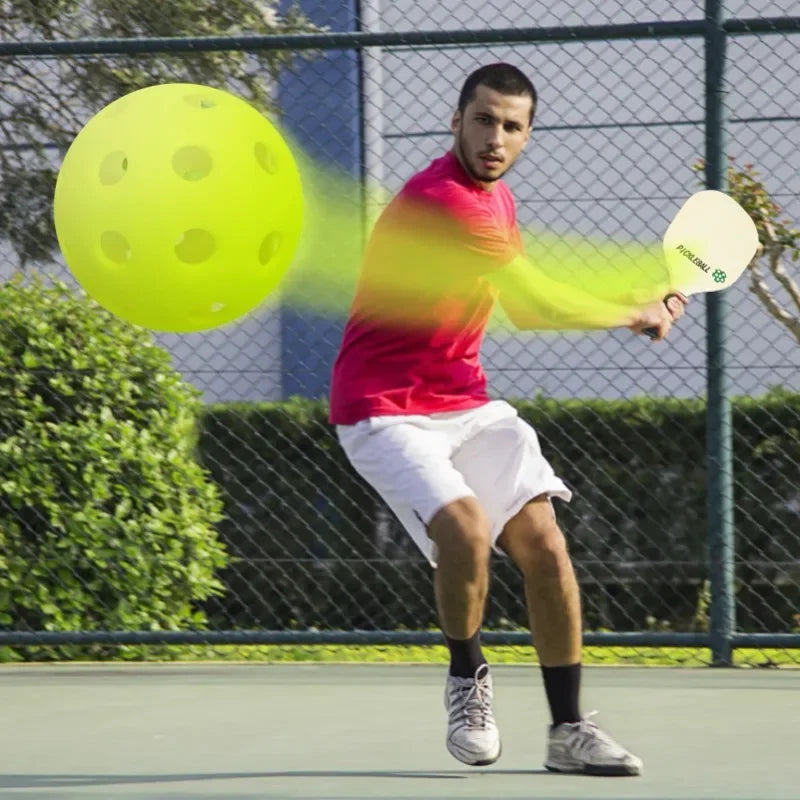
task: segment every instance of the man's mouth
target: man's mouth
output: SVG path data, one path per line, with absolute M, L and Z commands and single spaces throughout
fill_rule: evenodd
M 496 166 L 502 164 L 502 158 L 495 154 L 489 153 L 479 154 L 479 158 L 488 166 Z

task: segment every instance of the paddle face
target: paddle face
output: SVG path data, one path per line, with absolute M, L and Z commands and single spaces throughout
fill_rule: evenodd
M 702 190 L 690 196 L 677 213 L 665 233 L 663 247 L 672 286 L 687 295 L 702 292 L 720 291 L 732 285 L 742 274 L 756 253 L 759 243 L 757 229 L 747 212 L 730 196 L 715 190 Z
M 756 226 L 745 210 L 728 195 L 716 190 L 702 190 L 690 196 L 676 214 L 664 235 L 663 248 L 672 287 L 687 295 L 702 292 L 715 292 L 729 287 L 738 279 L 756 254 L 759 244 Z M 649 337 L 654 339 L 658 332 L 654 327 L 643 331 Z

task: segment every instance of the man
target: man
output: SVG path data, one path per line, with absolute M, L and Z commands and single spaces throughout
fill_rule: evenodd
M 655 340 L 663 339 L 687 302 L 683 296 L 637 308 L 559 289 L 524 258 L 512 194 L 501 179 L 529 142 L 537 95 L 525 74 L 509 64 L 490 64 L 471 74 L 464 84 L 451 125 L 455 140 L 451 151 L 411 178 L 382 214 L 368 243 L 358 288 L 333 370 L 330 419 L 354 468 L 377 490 L 433 565 L 437 610 L 451 657 L 444 700 L 449 717 L 446 745 L 452 756 L 470 765 L 492 764 L 501 754 L 500 738 L 492 709 L 492 679 L 480 646 L 480 630 L 488 587 L 491 549 L 507 554 L 523 574 L 530 623 L 552 717 L 545 766 L 552 771 L 623 775 L 639 775 L 643 763 L 580 713 L 581 621 L 579 591 L 563 535 L 555 520 L 550 498 L 570 499 L 571 493 L 542 455 L 536 434 L 506 402 L 489 400 L 479 357 L 480 344 L 496 298 L 519 329 L 627 327 L 636 333 L 655 328 Z

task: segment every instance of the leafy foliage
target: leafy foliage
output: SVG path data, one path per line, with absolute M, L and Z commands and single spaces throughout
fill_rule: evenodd
M 436 627 L 430 569 L 382 502 L 349 465 L 327 421 L 325 403 L 295 399 L 284 403 L 211 406 L 204 415 L 200 443 L 202 457 L 223 492 L 226 515 L 219 532 L 236 559 L 221 576 L 229 591 L 206 605 L 217 627 L 388 629 Z M 521 416 L 537 429 L 546 456 L 575 492 L 573 502 L 556 507 L 581 579 L 587 628 L 643 631 L 656 619 L 659 629 L 702 630 L 708 573 L 706 410 L 702 399 L 554 400 L 540 398 L 514 402 Z M 738 398 L 733 406 L 739 624 L 742 630 L 788 630 L 800 596 L 797 561 L 800 470 L 800 395 L 775 390 L 762 398 Z M 486 624 L 490 629 L 527 624 L 520 580 L 508 559 L 496 559 Z
M 196 460 L 196 421 L 201 405 L 197 394 L 170 366 L 167 353 L 152 344 L 148 334 L 117 319 L 62 285 L 14 280 L 0 289 L 0 627 L 17 630 L 162 630 L 203 627 L 207 619 L 197 603 L 223 590 L 215 572 L 226 564 L 226 556 L 215 530 L 222 509 L 218 491 Z M 43 650 L 40 656 L 51 657 L 55 652 Z
M 728 191 L 750 215 L 756 226 L 761 247 L 749 266 L 750 288 L 768 312 L 800 341 L 800 286 L 791 273 L 787 261 L 797 262 L 800 257 L 800 229 L 793 227 L 792 221 L 784 217 L 780 206 L 774 201 L 754 165 L 749 163 L 740 168 L 731 157 L 727 169 Z M 695 163 L 693 169 L 701 175 L 704 171 L 704 161 Z M 762 266 L 765 262 L 769 271 L 768 278 Z
M 280 71 L 291 64 L 291 54 L 286 51 L 244 52 L 233 50 L 214 52 L 193 51 L 186 54 L 151 53 L 42 60 L 11 58 L 0 61 L 0 139 L 5 145 L 0 152 L 0 239 L 7 239 L 17 253 L 21 267 L 30 262 L 46 262 L 57 246 L 50 208 L 56 175 L 54 151 L 63 153 L 91 115 L 116 98 L 145 86 L 167 82 L 193 82 L 232 90 L 264 112 L 276 112 L 272 91 Z M 143 38 L 189 36 L 231 36 L 246 34 L 287 34 L 318 31 L 294 6 L 281 15 L 277 14 L 278 0 L 172 0 L 166 4 L 145 0 L 0 0 L 0 39 L 8 41 L 96 38 Z

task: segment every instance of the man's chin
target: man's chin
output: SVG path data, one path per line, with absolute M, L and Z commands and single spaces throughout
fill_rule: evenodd
M 492 183 L 497 181 L 502 178 L 505 173 L 505 170 L 496 172 L 488 172 L 483 169 L 475 169 L 473 165 L 470 170 L 470 171 L 473 178 L 483 183 Z

